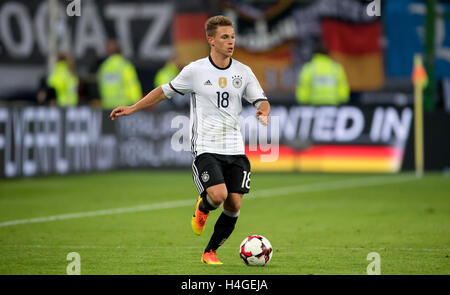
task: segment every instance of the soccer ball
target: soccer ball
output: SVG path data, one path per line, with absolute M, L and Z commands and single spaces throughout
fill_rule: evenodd
M 240 256 L 244 262 L 246 264 L 250 266 L 263 266 L 267 264 L 271 260 L 273 252 L 271 244 L 266 238 L 260 235 L 251 235 L 243 240 L 240 246 Z

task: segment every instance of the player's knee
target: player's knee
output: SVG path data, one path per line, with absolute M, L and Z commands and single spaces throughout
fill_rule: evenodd
M 224 203 L 224 209 L 230 212 L 236 213 L 240 211 L 241 206 L 241 202 L 236 200 L 231 202 L 228 201 Z
M 216 207 L 218 207 L 224 203 L 227 197 L 227 193 L 226 189 L 217 189 L 207 193 L 210 199 L 214 204 L 211 205 L 214 205 Z

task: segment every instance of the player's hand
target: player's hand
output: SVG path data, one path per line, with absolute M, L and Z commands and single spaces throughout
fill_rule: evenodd
M 121 106 L 112 110 L 112 111 L 110 114 L 110 116 L 111 120 L 115 120 L 115 118 L 117 118 L 121 116 L 126 116 L 132 114 L 133 112 L 132 108 L 127 106 Z
M 256 116 L 259 121 L 262 125 L 267 126 L 269 123 L 269 114 L 267 113 L 263 110 L 258 109 L 256 113 Z

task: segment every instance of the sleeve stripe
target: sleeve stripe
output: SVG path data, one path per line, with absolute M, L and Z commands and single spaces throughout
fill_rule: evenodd
M 257 105 L 255 104 L 261 101 L 269 101 L 266 99 L 261 99 L 263 98 L 255 100 L 252 104 L 253 104 L 253 106 Z
M 171 82 L 169 82 L 169 86 L 170 86 L 172 90 L 181 95 L 183 95 L 185 94 L 177 90 L 172 86 Z

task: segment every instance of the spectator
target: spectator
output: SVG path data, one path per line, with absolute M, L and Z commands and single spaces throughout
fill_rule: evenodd
M 103 108 L 106 109 L 112 109 L 118 106 L 125 105 L 131 105 L 138 101 L 142 96 L 141 84 L 138 79 L 137 73 L 133 65 L 121 55 L 120 48 L 115 40 L 108 40 L 106 47 L 106 51 L 108 56 L 101 65 L 97 73 L 97 80 Z
M 176 56 L 174 56 L 166 62 L 164 66 L 156 73 L 154 81 L 154 88 L 168 83 L 172 81 L 179 73 L 183 67 L 179 61 Z M 168 108 L 172 109 L 174 107 L 183 107 L 188 106 L 190 101 L 183 96 L 179 94 L 175 94 L 172 98 L 166 101 L 161 102 L 157 107 L 162 110 Z
M 160 69 L 155 76 L 154 83 L 154 87 L 157 87 L 168 83 L 174 79 L 178 74 L 180 71 L 182 67 L 178 62 L 175 56 L 166 62 L 166 63 L 163 68 Z
M 350 91 L 345 72 L 342 66 L 338 63 L 332 60 L 328 55 L 328 51 L 323 42 L 320 42 L 312 58 L 312 60 L 304 65 L 299 75 L 298 83 L 296 89 L 296 98 L 299 104 L 322 105 L 337 105 L 348 102 Z
M 52 104 L 52 96 L 50 93 L 56 93 L 56 102 L 58 106 L 65 107 L 72 107 L 78 105 L 78 91 L 79 81 L 74 69 L 74 59 L 67 54 L 61 53 L 58 56 L 58 60 L 47 80 L 47 87 L 45 91 L 38 94 L 38 101 L 42 102 L 46 100 L 50 100 L 50 104 Z

